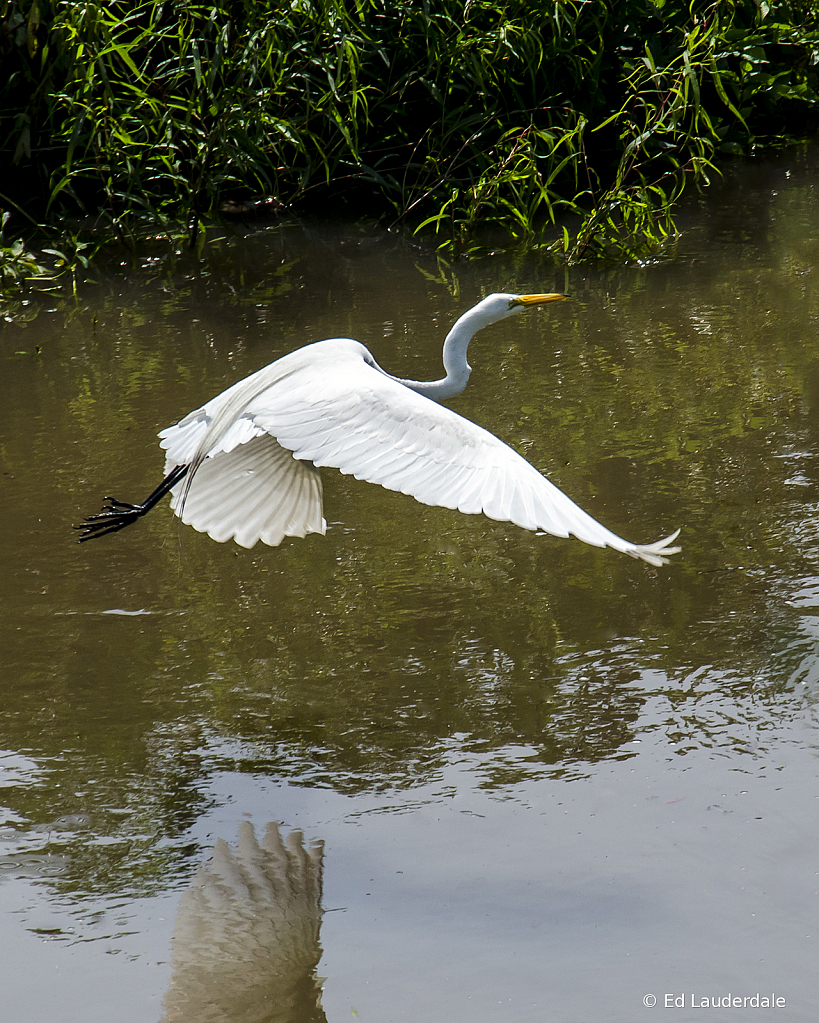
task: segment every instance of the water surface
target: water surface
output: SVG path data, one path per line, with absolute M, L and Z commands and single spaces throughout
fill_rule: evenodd
M 431 250 L 371 229 L 295 224 L 210 242 L 201 260 L 183 255 L 102 270 L 73 300 L 20 306 L 0 332 L 4 696 L 0 709 L 0 888 L 4 1000 L 10 1019 L 144 1022 L 203 1015 L 213 945 L 248 971 L 267 960 L 247 950 L 262 942 L 276 966 L 215 1017 L 227 1022 L 386 1019 L 626 1021 L 665 1014 L 664 998 L 685 999 L 674 1020 L 714 1019 L 701 998 L 785 998 L 774 1019 L 813 1021 L 817 1002 L 819 562 L 819 192 L 815 149 L 729 167 L 725 184 L 689 208 L 676 257 L 648 266 L 558 273 L 536 254 L 443 265 Z M 451 407 L 501 436 L 606 525 L 635 542 L 651 542 L 681 525 L 684 552 L 660 571 L 617 554 L 432 507 L 324 470 L 327 534 L 246 551 L 179 527 L 165 505 L 130 530 L 79 547 L 71 528 L 106 495 L 141 500 L 162 478 L 156 433 L 228 385 L 295 347 L 328 336 L 356 336 L 391 373 L 420 379 L 439 376 L 441 340 L 455 318 L 487 292 L 569 290 L 573 299 L 490 327 L 472 342 L 472 381 Z M 243 821 L 261 838 L 270 821 L 323 849 L 323 914 L 317 939 L 306 904 L 276 880 L 250 885 L 238 866 L 197 949 L 179 901 L 220 839 L 235 849 Z M 258 934 L 240 920 L 289 914 L 301 928 Z

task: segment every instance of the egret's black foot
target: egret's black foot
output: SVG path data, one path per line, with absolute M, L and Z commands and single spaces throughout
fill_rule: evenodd
M 122 502 L 110 496 L 103 499 L 107 502 L 99 513 L 90 515 L 79 525 L 73 527 L 81 532 L 80 543 L 117 531 L 132 524 L 154 507 L 186 474 L 188 470 L 187 464 L 175 467 L 142 504 Z
M 78 541 L 83 542 L 121 529 L 133 523 L 146 512 L 144 505 L 137 505 L 121 502 L 113 498 L 106 497 L 107 502 L 100 513 L 90 515 L 79 525 L 73 527 L 83 532 Z

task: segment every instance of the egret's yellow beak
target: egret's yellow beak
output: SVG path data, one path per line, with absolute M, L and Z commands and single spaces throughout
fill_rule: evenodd
M 543 294 L 521 295 L 516 297 L 510 302 L 510 306 L 521 305 L 525 307 L 543 304 L 549 302 L 567 299 L 567 295 L 559 293 L 547 293 Z

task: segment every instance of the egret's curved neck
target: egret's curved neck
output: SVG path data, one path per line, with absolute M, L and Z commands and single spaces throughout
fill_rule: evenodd
M 466 386 L 471 372 L 471 367 L 467 360 L 467 348 L 474 334 L 489 322 L 484 315 L 476 315 L 480 311 L 476 307 L 458 319 L 446 337 L 443 348 L 443 361 L 446 377 L 435 381 L 418 381 L 391 377 L 405 386 L 425 396 L 437 401 L 448 399 L 461 393 Z

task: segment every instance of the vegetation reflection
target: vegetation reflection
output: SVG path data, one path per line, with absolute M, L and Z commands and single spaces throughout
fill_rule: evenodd
M 151 479 L 159 464 L 155 431 L 215 391 L 304 341 L 356 331 L 378 358 L 415 378 L 435 371 L 441 353 L 426 331 L 504 281 L 526 290 L 544 273 L 537 257 L 504 256 L 451 268 L 398 241 L 378 242 L 365 232 L 319 239 L 309 231 L 262 237 L 212 255 L 212 273 L 180 263 L 153 265 L 136 281 L 104 276 L 71 308 L 43 307 L 29 323 L 4 326 L 3 537 L 6 695 L 0 717 L 3 748 L 22 752 L 28 763 L 5 790 L 9 831 L 22 837 L 8 870 L 55 872 L 48 882 L 68 894 L 156 891 L 188 861 L 190 828 L 208 804 L 208 780 L 218 769 L 241 770 L 351 792 L 431 786 L 457 757 L 473 757 L 478 781 L 501 794 L 527 778 L 580 775 L 633 751 L 632 740 L 655 731 L 675 757 L 706 746 L 751 759 L 792 718 L 815 706 L 819 533 L 817 406 L 815 194 L 794 163 L 758 175 L 728 217 L 729 194 L 693 228 L 691 257 L 653 267 L 578 274 L 563 317 L 531 321 L 475 347 L 473 380 L 456 409 L 495 432 L 618 529 L 617 508 L 650 524 L 675 516 L 686 525 L 684 557 L 672 573 L 409 501 L 336 475 L 327 478 L 328 536 L 245 554 L 178 531 L 167 513 L 94 555 L 70 543 L 70 526 L 96 480 Z M 760 235 L 745 230 L 752 215 Z

